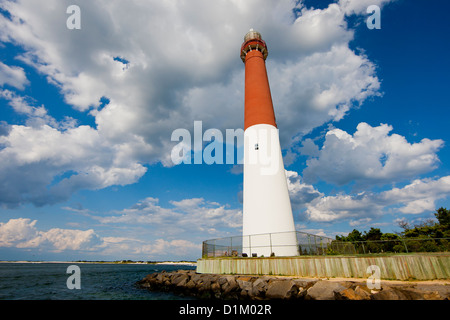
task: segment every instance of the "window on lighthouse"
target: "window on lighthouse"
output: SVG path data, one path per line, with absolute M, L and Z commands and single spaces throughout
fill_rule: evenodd
M 255 145 L 255 150 L 259 150 L 259 146 L 257 142 Z

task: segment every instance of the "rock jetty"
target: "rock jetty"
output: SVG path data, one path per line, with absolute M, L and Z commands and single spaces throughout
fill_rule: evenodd
M 296 299 L 313 300 L 450 300 L 450 283 L 435 283 L 406 282 L 402 283 L 382 281 L 380 290 L 370 290 L 364 281 L 357 280 L 353 281 L 328 279 L 311 279 L 288 277 L 266 276 L 203 274 L 197 273 L 193 270 L 179 270 L 171 272 L 163 272 L 150 274 L 135 284 L 139 287 L 154 291 L 165 291 L 188 296 L 192 296 L 202 299 L 245 300 L 270 300 L 277 299 L 292 300 Z

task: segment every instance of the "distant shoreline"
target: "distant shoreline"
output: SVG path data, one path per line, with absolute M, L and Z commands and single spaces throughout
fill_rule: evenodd
M 79 261 L 28 261 L 24 260 L 22 261 L 16 260 L 18 261 L 0 261 L 0 263 L 27 263 L 31 264 L 50 263 L 57 263 L 66 264 L 70 263 L 75 264 L 127 264 L 160 265 L 179 265 L 196 266 L 196 262 L 190 261 L 133 261 L 129 260 L 107 261 L 87 261 L 83 260 Z

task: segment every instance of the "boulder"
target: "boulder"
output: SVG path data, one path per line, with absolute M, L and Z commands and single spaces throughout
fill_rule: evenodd
M 219 277 L 217 281 L 218 281 L 219 285 L 223 286 L 227 281 L 229 277 L 233 277 L 231 276 L 223 276 Z
M 196 274 L 191 275 L 191 280 L 195 283 L 197 283 L 203 279 L 204 275 L 205 274 L 194 273 Z
M 149 280 L 157 277 L 158 275 L 158 273 L 151 273 L 153 274 L 149 274 L 142 280 L 146 281 L 144 280 Z
M 264 277 L 259 277 L 261 278 L 256 279 L 253 283 L 252 289 L 251 296 L 255 298 L 264 298 L 268 287 L 268 279 Z
M 211 289 L 216 295 L 218 292 L 220 297 L 221 288 L 220 284 L 217 282 L 213 282 L 211 285 Z
M 397 287 L 395 288 L 396 290 L 401 292 L 406 298 L 404 299 L 411 300 L 442 300 L 446 298 L 442 297 L 438 291 L 427 291 L 419 289 L 414 286 L 410 286 L 412 287 Z
M 187 274 L 183 273 L 181 274 L 177 274 L 179 275 L 172 276 L 171 281 L 172 285 L 179 286 L 179 287 L 184 286 L 185 286 L 189 279 L 189 277 Z
M 190 280 L 186 283 L 185 288 L 188 290 L 192 292 L 194 291 L 195 288 L 196 290 L 196 283 L 195 285 L 194 281 Z
M 385 284 L 380 291 L 375 293 L 371 295 L 371 299 L 374 300 L 407 300 L 407 297 L 400 291 L 392 287 L 386 285 Z
M 358 299 L 357 295 L 356 295 L 354 290 L 350 288 L 348 288 L 341 291 L 334 292 L 334 298 L 337 300 L 360 300 L 362 299 Z
M 441 300 L 448 299 L 448 297 L 445 298 L 441 296 L 439 292 L 437 291 L 433 291 L 431 292 L 427 292 L 423 294 L 423 295 L 424 300 Z
M 195 273 L 195 270 L 184 270 L 183 269 L 175 271 L 176 274 L 184 274 L 182 273 L 187 274 Z
M 353 285 L 341 291 L 335 291 L 334 294 L 336 300 L 369 300 L 371 295 L 369 289 L 365 286 L 357 285 L 355 286 Z M 344 286 L 345 288 L 345 283 Z
M 227 276 L 225 277 L 226 281 L 221 286 L 223 292 L 223 296 L 225 297 L 232 296 L 234 297 L 236 292 L 239 290 L 239 286 L 234 276 Z
M 164 283 L 164 281 L 168 279 L 168 277 L 164 271 L 162 272 L 158 274 L 157 273 L 156 280 L 160 283 Z
M 335 300 L 335 292 L 339 294 L 339 292 L 348 289 L 339 282 L 325 281 L 317 281 L 312 287 L 310 287 L 307 291 L 306 299 L 317 300 Z
M 245 276 L 239 276 L 236 280 L 240 290 L 240 295 L 242 299 L 252 298 L 252 292 L 253 282 L 256 278 L 255 277 Z
M 370 300 L 371 293 L 369 288 L 366 287 L 368 286 L 363 286 L 357 285 L 355 289 L 354 290 L 357 297 L 357 300 Z
M 415 289 L 419 292 L 424 292 L 424 299 L 428 300 L 432 300 L 445 299 L 450 300 L 450 285 L 445 285 L 433 283 L 429 284 L 416 284 Z M 439 296 L 440 298 L 437 297 Z
M 265 294 L 265 297 L 271 299 L 289 299 L 293 297 L 297 297 L 298 289 L 294 282 L 290 279 L 285 279 L 287 280 L 273 280 L 269 282 L 267 286 L 267 290 Z
M 298 288 L 302 287 L 307 289 L 314 285 L 318 280 L 316 279 L 292 279 L 292 280 Z
M 296 298 L 299 299 L 305 299 L 307 292 L 307 290 L 315 284 L 318 280 L 316 279 L 292 279 L 293 282 L 297 288 L 297 294 Z
M 248 291 L 247 292 L 252 290 L 252 277 L 238 277 L 237 280 L 236 280 L 241 290 L 246 291 Z

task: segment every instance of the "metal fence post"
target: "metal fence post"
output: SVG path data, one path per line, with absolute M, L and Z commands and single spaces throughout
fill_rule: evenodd
M 311 256 L 311 243 L 310 236 L 308 233 L 308 239 L 309 253 Z
M 314 236 L 314 240 L 315 254 L 318 255 L 317 244 L 317 238 L 318 237 Z
M 203 241 L 202 244 L 202 257 L 207 257 L 207 241 Z
M 271 233 L 269 233 L 270 247 L 270 255 L 273 253 L 272 248 L 272 242 Z
M 402 241 L 404 245 L 406 252 L 407 254 L 408 252 L 408 251 L 406 243 L 403 238 Z
M 232 256 L 233 249 L 232 242 L 232 237 L 230 237 L 230 246 L 229 255 Z

